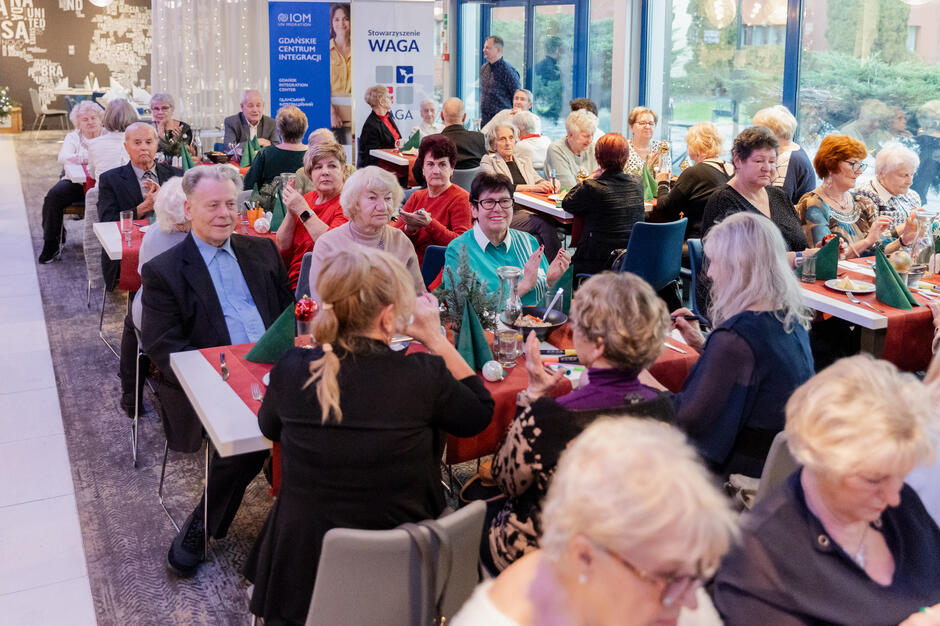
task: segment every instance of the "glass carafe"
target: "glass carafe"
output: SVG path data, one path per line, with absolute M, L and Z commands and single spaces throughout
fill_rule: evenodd
M 500 266 L 496 269 L 500 280 L 499 291 L 499 301 L 497 309 L 497 318 L 505 324 L 512 324 L 522 315 L 522 305 L 519 293 L 519 282 L 523 273 L 522 268 L 511 266 Z
M 934 242 L 933 235 L 931 231 L 930 216 L 920 213 L 917 216 L 917 222 L 918 226 L 917 235 L 911 249 L 912 266 L 927 266 L 934 252 Z

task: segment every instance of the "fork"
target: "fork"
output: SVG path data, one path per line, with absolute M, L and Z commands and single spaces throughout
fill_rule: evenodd
M 856 298 L 852 292 L 846 291 L 845 293 L 847 297 L 852 303 L 857 304 L 861 304 L 867 306 L 873 310 L 880 313 L 884 314 L 885 311 L 874 306 L 866 301 L 862 301 Z
M 257 383 L 251 383 L 251 395 L 253 399 L 260 402 L 263 397 L 261 392 L 260 387 Z
M 223 381 L 227 381 L 230 373 L 228 367 L 226 363 L 225 354 L 224 352 L 220 352 L 220 356 L 221 374 Z

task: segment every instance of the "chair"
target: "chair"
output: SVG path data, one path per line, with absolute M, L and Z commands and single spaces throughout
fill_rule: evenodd
M 307 252 L 303 256 L 299 273 L 297 285 L 295 291 L 295 301 L 299 300 L 304 296 L 310 294 L 309 278 L 312 261 L 312 252 Z
M 421 270 L 422 277 L 424 281 L 425 286 L 429 287 L 441 271 L 445 262 L 445 255 L 446 247 L 438 245 L 429 245 L 425 250 Z
M 98 221 L 97 202 L 98 198 L 98 189 L 97 184 L 85 194 L 85 215 L 83 227 L 83 252 L 85 260 L 87 285 L 86 294 L 86 307 L 90 309 L 90 293 L 93 287 L 103 286 L 103 279 L 100 269 L 101 246 L 93 229 L 94 223 Z
M 436 577 L 438 585 L 437 591 L 443 616 L 449 618 L 456 614 L 464 603 L 468 600 L 479 581 L 479 554 L 486 511 L 485 501 L 477 500 L 448 515 L 439 518 L 433 526 L 438 533 L 446 537 L 444 541 L 450 545 L 450 563 L 438 563 L 438 573 Z
M 777 486 L 784 482 L 793 472 L 799 469 L 800 465 L 792 455 L 789 449 L 785 431 L 781 431 L 775 436 L 764 465 L 754 503 L 755 505 Z
M 413 193 L 422 187 L 412 187 L 410 188 L 404 189 L 403 197 L 402 202 L 403 207 Z
M 701 270 L 703 259 L 703 251 L 702 240 L 697 238 L 691 238 L 687 240 L 687 244 L 689 255 L 689 259 L 691 279 L 690 299 L 693 312 L 697 315 L 702 316 L 696 297 L 696 289 L 699 271 Z
M 474 179 L 481 169 L 479 166 L 475 168 L 467 169 L 456 169 L 454 170 L 451 178 L 452 182 L 466 191 L 469 192 Z
M 655 291 L 659 291 L 678 279 L 680 273 L 682 248 L 685 230 L 688 219 L 684 218 L 673 222 L 663 223 L 637 222 L 633 227 L 625 255 L 618 271 L 635 273 L 648 282 Z
M 35 137 L 42 128 L 44 122 L 47 117 L 60 117 L 62 127 L 63 131 L 68 129 L 67 119 L 68 111 L 61 109 L 50 109 L 45 105 L 43 105 L 38 91 L 34 88 L 29 88 L 29 93 L 32 107 L 35 118 L 32 129 L 36 131 Z

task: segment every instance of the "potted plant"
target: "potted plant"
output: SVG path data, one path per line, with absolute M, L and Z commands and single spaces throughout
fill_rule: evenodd
M 19 133 L 22 129 L 21 109 L 18 103 L 12 100 L 9 91 L 9 87 L 4 86 L 0 88 L 0 133 Z

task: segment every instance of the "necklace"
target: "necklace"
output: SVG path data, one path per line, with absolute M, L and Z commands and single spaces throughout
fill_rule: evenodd
M 852 557 L 854 561 L 858 564 L 858 566 L 864 570 L 866 562 L 865 553 L 865 540 L 869 526 L 866 524 L 861 535 L 857 549 Z
M 830 206 L 830 212 L 835 219 L 840 222 L 846 224 L 854 224 L 859 218 L 861 214 L 861 210 L 853 201 L 849 207 L 845 199 L 845 192 L 843 192 L 841 201 L 836 199 L 829 189 L 829 184 L 827 180 L 818 190 L 818 195 L 824 199 Z

